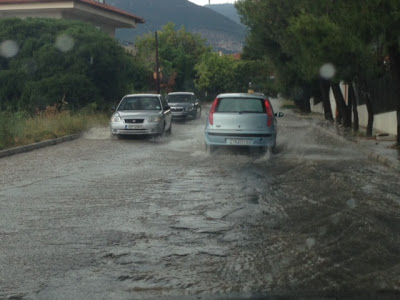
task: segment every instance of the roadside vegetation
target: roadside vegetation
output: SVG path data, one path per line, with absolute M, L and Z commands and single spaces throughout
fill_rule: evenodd
M 0 112 L 0 150 L 34 143 L 46 140 L 84 132 L 93 127 L 103 126 L 107 126 L 109 121 L 109 114 L 100 112 L 90 107 L 85 108 L 76 112 L 72 112 L 67 110 L 60 110 L 55 106 L 48 106 L 44 111 L 40 112 L 36 115 L 31 116 L 24 112 L 16 112 L 12 113 L 8 111 L 4 111 Z
M 0 88 L 0 150 L 81 132 L 93 126 L 108 124 L 110 107 L 117 102 L 127 93 L 147 88 L 151 82 L 148 78 L 150 74 L 145 73 L 141 64 L 112 38 L 89 24 L 68 20 L 38 19 L 15 19 L 0 19 L 0 80 L 2 84 Z
M 315 103 L 323 102 L 325 118 L 330 121 L 334 120 L 337 112 L 332 112 L 329 103 L 329 89 L 333 91 L 338 113 L 336 120 L 345 128 L 359 129 L 357 104 L 366 104 L 368 111 L 368 119 L 367 136 L 372 136 L 373 114 L 380 112 L 397 110 L 398 120 L 398 128 L 397 143 L 400 144 L 400 2 L 388 0 L 356 0 L 352 1 L 342 0 L 333 1 L 329 0 L 316 1 L 312 0 L 265 0 L 261 1 L 245 0 L 238 0 L 235 5 L 238 10 L 242 23 L 248 27 L 249 31 L 243 53 L 243 60 L 268 62 L 275 77 L 275 81 L 278 90 L 296 101 L 296 105 L 306 112 L 310 111 L 310 98 L 314 98 Z M 350 101 L 346 103 L 338 85 L 342 82 L 348 83 Z
M 367 104 L 369 121 L 366 136 L 372 135 L 373 115 L 379 108 L 397 110 L 400 117 L 400 46 L 398 38 L 400 34 L 400 1 L 376 0 L 366 3 L 362 0 L 348 1 L 276 0 L 255 1 L 251 0 L 238 0 L 235 5 L 243 23 L 249 29 L 243 52 L 239 55 L 228 55 L 215 52 L 200 35 L 190 33 L 183 27 L 177 29 L 173 23 L 166 24 L 158 33 L 162 93 L 187 90 L 196 92 L 203 100 L 212 100 L 217 94 L 225 92 L 244 92 L 250 89 L 271 96 L 281 93 L 286 98 L 295 100 L 295 106 L 305 112 L 310 112 L 310 98 L 323 103 L 326 120 L 335 121 L 344 127 L 359 131 L 357 104 Z M 4 148 L 30 141 L 38 141 L 49 137 L 78 132 L 84 129 L 90 116 L 102 123 L 111 106 L 115 105 L 124 94 L 142 92 L 155 92 L 156 48 L 154 32 L 146 34 L 137 39 L 134 49 L 127 51 L 114 39 L 89 24 L 68 20 L 38 19 L 0 19 L 0 26 L 0 130 L 0 147 Z M 330 110 L 329 95 L 330 88 L 334 94 L 338 110 L 338 116 Z M 339 86 L 341 82 L 347 83 L 349 88 L 349 102 L 345 102 Z M 51 128 L 60 127 L 57 131 L 41 127 L 34 122 L 47 118 Z M 55 107 L 58 121 L 54 121 L 46 112 L 49 107 Z M 28 132 L 33 127 L 38 128 L 39 133 Z M 88 114 L 87 107 L 96 107 Z

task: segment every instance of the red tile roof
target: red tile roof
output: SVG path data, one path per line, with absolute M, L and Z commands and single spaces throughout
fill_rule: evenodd
M 31 4 L 38 3 L 61 2 L 71 2 L 69 1 L 85 4 L 91 6 L 111 12 L 130 18 L 135 20 L 135 22 L 140 23 L 145 23 L 145 20 L 142 18 L 112 6 L 105 4 L 100 3 L 96 1 L 90 0 L 0 0 L 0 5 L 3 4 Z

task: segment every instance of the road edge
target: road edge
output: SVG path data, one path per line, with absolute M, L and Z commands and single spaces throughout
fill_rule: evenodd
M 0 159 L 6 157 L 7 157 L 18 154 L 28 152 L 46 147 L 56 145 L 65 142 L 74 140 L 79 138 L 83 135 L 80 133 L 76 134 L 75 134 L 64 136 L 59 138 L 47 140 L 40 142 L 32 144 L 7 149 L 3 150 L 0 150 Z
M 361 151 L 365 153 L 370 160 L 375 161 L 381 164 L 385 165 L 385 166 L 400 172 L 400 161 L 386 157 L 385 156 L 373 151 L 364 149 L 360 146 Z M 320 130 L 330 134 L 332 136 L 350 143 L 357 144 L 357 143 L 351 140 L 347 139 L 341 135 L 324 127 L 314 123 L 314 127 L 319 129 Z

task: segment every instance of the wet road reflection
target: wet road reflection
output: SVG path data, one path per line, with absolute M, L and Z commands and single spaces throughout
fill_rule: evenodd
M 0 160 L 0 240 L 0 280 L 2 288 L 0 296 L 22 295 L 31 299 L 80 298 L 82 294 L 88 299 L 142 299 L 167 295 L 222 294 L 250 292 L 283 292 L 393 289 L 398 288 L 399 249 L 400 185 L 399 175 L 368 160 L 354 144 L 335 138 L 314 126 L 312 121 L 287 112 L 285 117 L 279 119 L 278 153 L 274 155 L 244 150 L 219 149 L 212 155 L 205 154 L 203 132 L 205 119 L 174 123 L 172 136 L 158 139 L 129 138 L 121 140 L 110 139 L 108 128 L 93 129 L 79 140 Z

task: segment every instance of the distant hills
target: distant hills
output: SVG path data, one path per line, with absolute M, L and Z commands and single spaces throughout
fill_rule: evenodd
M 136 37 L 150 32 L 154 32 L 169 22 L 175 23 L 178 30 L 183 25 L 187 31 L 199 34 L 206 39 L 215 50 L 227 53 L 234 53 L 241 52 L 242 48 L 242 44 L 245 38 L 245 29 L 242 25 L 210 8 L 197 5 L 186 0 L 108 0 L 107 3 L 116 7 L 144 18 L 146 22 L 145 24 L 138 24 L 136 29 L 119 29 L 116 33 L 116 38 L 123 43 L 135 43 Z M 214 7 L 220 5 L 210 5 Z
M 241 25 L 240 18 L 239 14 L 238 14 L 234 4 L 226 3 L 228 4 L 217 4 L 205 5 L 205 7 L 209 8 L 220 14 L 225 16 L 232 20 Z

